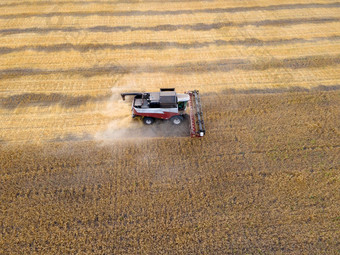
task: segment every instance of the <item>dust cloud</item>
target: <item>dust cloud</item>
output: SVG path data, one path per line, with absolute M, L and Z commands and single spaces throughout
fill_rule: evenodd
M 136 121 L 131 117 L 131 113 L 132 97 L 127 97 L 125 101 L 122 100 L 120 94 L 127 91 L 134 91 L 133 86 L 127 86 L 123 87 L 112 87 L 111 89 L 112 95 L 108 101 L 105 108 L 101 113 L 112 120 L 107 126 L 104 130 L 97 132 L 94 137 L 96 141 L 108 142 L 113 141 L 119 139 L 125 139 L 129 137 L 131 132 L 128 132 L 134 128 L 138 128 L 141 124 Z
M 112 119 L 105 129 L 96 133 L 94 137 L 96 141 L 107 143 L 109 143 L 120 140 L 126 140 L 137 141 L 145 138 L 160 137 L 170 137 L 179 136 L 184 137 L 190 135 L 189 122 L 186 117 L 184 121 L 180 126 L 175 128 L 169 121 L 160 120 L 156 120 L 152 126 L 145 126 L 140 118 L 133 119 L 131 111 L 133 97 L 126 97 L 125 101 L 122 100 L 120 94 L 124 92 L 141 92 L 141 89 L 133 89 L 133 85 L 122 87 L 114 87 L 111 89 L 112 95 L 108 101 L 104 111 L 102 111 L 102 114 Z

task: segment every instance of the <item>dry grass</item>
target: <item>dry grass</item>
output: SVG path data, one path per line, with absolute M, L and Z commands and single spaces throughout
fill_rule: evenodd
M 124 1 L 70 1 L 1 1 L 0 9 L 0 254 L 24 254 L 31 253 L 58 254 L 70 253 L 125 254 L 225 254 L 312 253 L 335 254 L 340 251 L 339 237 L 340 139 L 339 101 L 340 57 L 339 3 L 323 0 L 314 3 L 306 0 L 277 2 L 269 0 L 245 1 Z M 201 91 L 208 135 L 202 140 L 189 139 L 186 127 L 173 132 L 165 122 L 149 129 L 130 119 L 130 103 L 119 100 L 119 93 L 125 91 L 156 91 L 161 87 L 175 87 L 178 92 L 196 89 Z

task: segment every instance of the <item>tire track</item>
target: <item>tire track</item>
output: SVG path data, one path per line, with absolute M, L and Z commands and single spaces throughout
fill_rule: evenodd
M 21 18 L 44 17 L 52 17 L 56 16 L 63 17 L 69 16 L 76 17 L 86 17 L 95 15 L 98 16 L 151 16 L 174 15 L 178 15 L 191 14 L 189 15 L 204 13 L 212 14 L 225 13 L 234 13 L 254 11 L 268 11 L 285 10 L 304 9 L 308 9 L 312 8 L 316 9 L 321 8 L 340 8 L 340 2 L 335 2 L 333 3 L 325 3 L 327 4 L 319 3 L 297 4 L 286 4 L 263 6 L 242 7 L 220 8 L 197 9 L 193 10 L 188 9 L 186 10 L 168 10 L 166 11 L 154 10 L 138 11 L 140 10 L 122 11 L 103 11 L 83 12 L 79 11 L 71 12 L 60 12 L 38 13 L 28 13 L 8 14 L 4 14 L 0 15 L 0 19 L 16 19 Z
M 79 75 L 83 77 L 91 77 L 101 75 L 113 74 L 146 73 L 157 73 L 180 74 L 184 75 L 196 73 L 221 72 L 229 72 L 233 70 L 255 71 L 260 71 L 270 69 L 277 69 L 282 68 L 297 69 L 320 68 L 339 65 L 340 63 L 340 55 L 320 55 L 316 56 L 308 56 L 296 58 L 278 59 L 270 59 L 266 61 L 255 62 L 245 59 L 239 59 L 196 62 L 187 62 L 175 65 L 159 65 L 155 66 L 145 65 L 128 65 L 124 66 L 118 65 L 96 66 L 85 68 L 57 69 L 48 70 L 46 69 L 21 68 L 5 69 L 0 70 L 0 80 L 23 77 L 27 76 L 59 74 L 68 76 Z
M 308 18 L 288 19 L 270 20 L 266 20 L 247 22 L 235 23 L 237 22 L 224 22 L 208 24 L 203 23 L 189 24 L 173 25 L 169 24 L 159 25 L 151 27 L 147 26 L 136 27 L 130 26 L 98 26 L 86 28 L 66 27 L 60 28 L 56 27 L 42 28 L 35 27 L 29 28 L 21 28 L 1 29 L 0 34 L 5 36 L 7 35 L 20 34 L 33 33 L 40 34 L 44 34 L 54 32 L 66 32 L 70 33 L 75 32 L 85 31 L 93 33 L 133 32 L 140 31 L 151 31 L 155 32 L 162 31 L 166 31 L 170 32 L 179 30 L 198 31 L 208 31 L 216 29 L 221 29 L 227 27 L 237 27 L 254 26 L 258 27 L 265 26 L 285 26 L 289 25 L 312 24 L 320 24 L 325 23 L 340 22 L 340 17 L 327 17 L 325 18 Z
M 46 46 L 44 45 L 13 47 L 0 47 L 0 55 L 2 55 L 21 52 L 29 50 L 39 52 L 53 52 L 70 51 L 85 52 L 108 49 L 111 50 L 158 50 L 158 51 L 170 49 L 194 49 L 212 46 L 249 46 L 247 47 L 256 46 L 268 46 L 292 44 L 317 42 L 324 41 L 336 41 L 340 39 L 340 36 L 332 36 L 328 37 L 317 37 L 310 39 L 297 38 L 272 40 L 262 40 L 255 38 L 250 38 L 243 40 L 217 40 L 209 42 L 197 42 L 197 41 L 189 43 L 169 42 L 150 42 L 142 43 L 136 42 L 125 44 L 92 44 L 94 43 L 86 44 L 73 44 L 69 43 L 50 45 Z

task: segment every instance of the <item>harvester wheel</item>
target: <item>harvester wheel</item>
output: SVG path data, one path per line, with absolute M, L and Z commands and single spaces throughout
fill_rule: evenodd
M 173 125 L 180 125 L 183 121 L 183 117 L 181 116 L 173 116 L 170 120 Z
M 155 119 L 150 117 L 144 117 L 143 120 L 144 124 L 147 125 L 152 125 L 154 123 Z

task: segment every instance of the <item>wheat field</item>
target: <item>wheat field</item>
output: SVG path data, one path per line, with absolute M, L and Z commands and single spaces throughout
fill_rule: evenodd
M 321 0 L 276 1 L 268 0 L 241 1 L 195 0 L 104 0 L 16 1 L 2 0 L 0 7 L 0 254 L 262 254 L 337 254 L 340 250 L 340 146 L 340 2 Z M 162 87 L 174 87 L 178 93 L 198 88 L 201 93 L 208 134 L 202 139 L 190 139 L 187 126 L 175 132 L 164 122 L 149 128 L 131 119 L 131 101 L 123 102 L 118 95 L 122 92 L 157 91 Z

